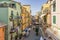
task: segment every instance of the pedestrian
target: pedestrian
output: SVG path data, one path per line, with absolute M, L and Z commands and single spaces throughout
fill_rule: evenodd
M 31 29 L 31 28 L 28 29 L 30 33 Z
M 18 36 L 16 34 L 15 39 L 16 40 L 17 40 Z
M 35 29 L 36 35 L 38 35 L 39 29 L 37 28 Z
M 44 40 L 42 36 L 41 35 L 40 40 Z
M 23 38 L 22 37 L 22 34 L 19 34 L 19 39 Z

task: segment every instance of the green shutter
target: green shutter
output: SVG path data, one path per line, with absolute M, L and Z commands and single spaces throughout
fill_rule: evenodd
M 56 24 L 56 16 L 53 16 L 53 23 Z
M 53 4 L 53 12 L 57 11 L 56 10 L 56 1 L 54 1 Z

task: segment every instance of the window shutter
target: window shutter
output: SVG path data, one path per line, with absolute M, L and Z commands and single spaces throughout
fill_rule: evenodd
M 56 24 L 56 16 L 53 16 L 53 23 Z

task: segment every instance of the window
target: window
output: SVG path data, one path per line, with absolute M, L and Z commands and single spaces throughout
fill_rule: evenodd
M 16 8 L 16 5 L 14 4 L 12 4 L 12 8 Z
M 13 18 L 13 11 L 11 11 L 10 20 L 11 22 Z
M 44 16 L 44 20 L 45 24 L 47 21 L 46 17 L 48 16 Z
M 56 10 L 56 1 L 54 1 L 53 4 L 53 12 L 57 11 Z
M 11 11 L 11 17 L 13 20 L 13 11 Z
M 20 23 L 18 11 L 17 13 L 17 26 L 20 26 Z
M 3 4 L 0 4 L 0 7 L 3 7 Z
M 7 7 L 8 4 L 5 2 L 4 3 L 0 3 L 0 7 Z
M 20 17 L 17 11 L 17 16 L 18 20 Z
M 56 16 L 53 16 L 53 23 L 56 24 Z
M 10 2 L 9 7 L 14 8 L 16 8 L 16 5 L 11 3 Z
M 7 3 L 6 2 L 2 5 L 5 7 L 7 7 Z

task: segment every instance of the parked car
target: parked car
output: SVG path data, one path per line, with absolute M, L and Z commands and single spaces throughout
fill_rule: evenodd
M 40 38 L 40 40 L 44 40 L 46 39 L 43 39 L 42 35 Z

